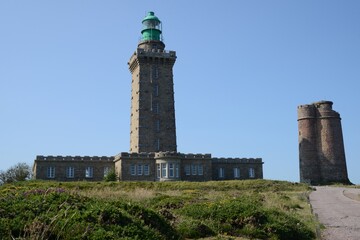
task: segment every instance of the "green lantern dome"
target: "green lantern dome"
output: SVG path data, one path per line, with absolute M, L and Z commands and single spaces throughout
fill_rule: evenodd
M 143 28 L 141 32 L 142 35 L 141 40 L 142 41 L 149 41 L 153 40 L 158 41 L 162 41 L 162 27 L 161 22 L 154 14 L 154 12 L 148 12 L 147 16 L 142 20 Z

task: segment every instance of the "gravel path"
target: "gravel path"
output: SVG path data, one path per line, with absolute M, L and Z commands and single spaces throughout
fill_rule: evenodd
M 310 200 L 314 213 L 318 215 L 319 221 L 327 228 L 322 233 L 322 239 L 327 240 L 360 240 L 360 189 L 323 186 L 325 187 L 316 187 L 316 191 L 313 191 L 310 195 Z

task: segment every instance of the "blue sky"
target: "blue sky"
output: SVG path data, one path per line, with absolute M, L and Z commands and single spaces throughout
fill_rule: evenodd
M 340 1 L 327 0 L 279 1 L 240 0 L 216 1 L 151 1 L 147 0 L 135 1 L 74 1 L 70 0 L 56 1 L 15 1 L 5 0 L 0 2 L 0 169 L 5 169 L 19 162 L 33 163 L 36 155 L 92 155 L 109 156 L 129 150 L 131 76 L 126 64 L 137 46 L 141 29 L 141 22 L 147 11 L 153 11 L 163 21 L 163 35 L 167 50 L 175 50 L 178 56 L 174 71 L 178 151 L 186 153 L 211 153 L 215 157 L 262 157 L 264 161 L 264 178 L 271 179 L 299 181 L 297 111 L 297 106 L 321 100 L 330 100 L 334 102 L 334 109 L 341 113 L 349 177 L 352 182 L 360 184 L 360 128 L 359 124 L 360 82 L 360 1 L 354 0 Z

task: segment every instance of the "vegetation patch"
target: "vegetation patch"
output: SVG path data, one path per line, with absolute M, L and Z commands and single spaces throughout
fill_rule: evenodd
M 0 187 L 0 236 L 4 239 L 197 239 L 201 238 L 212 239 L 315 239 L 316 221 L 312 215 L 307 201 L 306 194 L 310 189 L 307 185 L 278 181 L 257 180 L 247 181 L 197 182 L 69 182 L 30 181 L 7 184 Z

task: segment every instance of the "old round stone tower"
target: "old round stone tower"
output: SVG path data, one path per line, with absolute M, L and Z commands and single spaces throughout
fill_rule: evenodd
M 342 131 L 340 114 L 332 109 L 333 102 L 329 101 L 321 101 L 310 104 L 298 106 L 299 149 L 300 177 L 300 182 L 306 182 L 314 185 L 332 183 L 336 182 L 348 184 L 350 183 L 347 172 L 345 154 Z
M 130 59 L 128 64 L 132 77 L 131 108 L 130 147 L 130 152 L 140 153 L 143 152 L 164 152 L 168 151 L 177 152 L 174 99 L 173 78 L 173 66 L 176 60 L 176 51 L 164 51 L 165 45 L 162 41 L 162 28 L 161 21 L 154 14 L 154 12 L 149 12 L 142 22 L 143 26 L 141 39 L 137 49 Z

